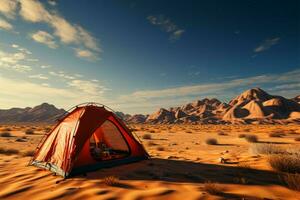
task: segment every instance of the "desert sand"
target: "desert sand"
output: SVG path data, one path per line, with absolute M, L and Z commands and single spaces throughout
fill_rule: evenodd
M 136 163 L 111 168 L 103 169 L 67 179 L 65 180 L 59 176 L 54 176 L 51 172 L 31 166 L 27 166 L 32 152 L 49 126 L 45 125 L 1 125 L 0 133 L 9 131 L 10 135 L 1 135 L 0 140 L 1 153 L 0 158 L 0 199 L 128 199 L 210 199 L 300 199 L 300 192 L 289 188 L 285 182 L 280 178 L 280 173 L 271 168 L 268 162 L 268 155 L 258 154 L 249 150 L 251 146 L 256 144 L 247 142 L 244 138 L 240 138 L 239 134 L 252 134 L 258 136 L 258 144 L 272 143 L 285 148 L 298 149 L 300 142 L 294 139 L 300 136 L 300 125 L 294 125 L 130 125 L 134 132 L 140 139 L 151 156 L 151 159 Z M 209 138 L 217 139 L 219 145 L 208 145 L 205 141 Z M 269 134 L 276 132 L 282 133 L 281 137 L 270 137 Z M 8 155 L 7 150 L 19 150 Z M 227 162 L 221 163 L 221 157 Z

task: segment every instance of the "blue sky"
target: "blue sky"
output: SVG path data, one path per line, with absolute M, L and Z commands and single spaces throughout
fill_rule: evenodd
M 114 109 L 129 113 L 150 113 L 161 107 L 175 106 L 205 97 L 214 97 L 226 101 L 243 91 L 252 87 L 261 87 L 270 93 L 293 97 L 300 94 L 300 27 L 299 1 L 293 1 L 229 1 L 102 1 L 66 0 L 62 1 L 0 0 L 0 108 L 33 106 L 45 102 L 52 103 L 59 107 L 68 108 L 79 102 L 94 101 L 106 104 Z

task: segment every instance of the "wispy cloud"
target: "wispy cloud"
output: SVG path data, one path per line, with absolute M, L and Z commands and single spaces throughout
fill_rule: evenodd
M 30 55 L 33 53 L 27 49 L 23 47 L 21 47 L 17 44 L 12 44 L 11 47 L 14 48 L 23 53 Z
M 79 91 L 80 91 L 93 96 L 97 95 L 102 94 L 107 90 L 108 90 L 107 88 L 93 81 L 83 80 L 76 79 L 69 82 L 68 85 Z
M 72 75 L 69 75 L 62 71 L 57 72 L 53 71 L 50 71 L 49 74 L 53 76 L 59 77 L 66 80 L 73 80 L 76 78 Z
M 271 90 L 291 89 L 290 93 L 286 91 L 285 94 L 294 95 L 295 88 L 299 86 L 300 82 L 300 69 L 280 74 L 267 74 L 263 75 L 244 78 L 234 79 L 227 81 L 220 82 L 216 83 L 206 83 L 189 86 L 184 86 L 180 87 L 170 88 L 155 90 L 142 90 L 136 91 L 130 94 L 121 96 L 118 103 L 122 102 L 128 104 L 144 105 L 155 104 L 162 106 L 162 104 L 170 106 L 177 105 L 185 100 L 186 101 L 190 101 L 200 96 L 206 97 L 213 96 L 211 97 L 224 98 L 233 97 L 233 95 L 238 95 L 232 91 L 239 91 L 251 88 L 252 87 L 260 87 L 265 86 Z
M 36 74 L 34 75 L 30 75 L 29 78 L 38 79 L 43 80 L 47 80 L 50 79 L 46 76 L 42 74 Z
M 32 34 L 31 37 L 34 40 L 39 43 L 45 44 L 46 45 L 50 48 L 53 48 L 54 49 L 58 47 L 58 46 L 54 40 L 54 37 L 48 33 L 44 31 L 39 31 L 37 32 Z
M 170 33 L 169 39 L 172 41 L 174 41 L 180 39 L 182 35 L 185 31 L 185 30 L 180 28 L 173 22 L 168 18 L 163 15 L 151 15 L 147 17 L 147 20 L 153 25 L 158 26 L 161 30 L 165 32 Z
M 5 20 L 0 18 L 0 29 L 8 30 L 12 30 L 13 29 L 13 25 L 9 23 L 9 22 Z
M 0 62 L 2 62 L 2 64 L 15 64 L 22 60 L 24 60 L 26 56 L 25 54 L 21 52 L 13 53 L 7 53 L 5 52 L 0 50 Z
M 94 57 L 99 57 L 99 53 L 102 51 L 99 45 L 99 41 L 89 32 L 81 26 L 77 24 L 72 23 L 67 20 L 55 10 L 48 11 L 40 1 L 36 0 L 0 0 L 0 13 L 1 13 L 12 18 L 17 14 L 19 14 L 26 21 L 33 23 L 45 23 L 49 25 L 53 30 L 53 34 L 48 33 L 44 32 L 38 32 L 34 34 L 32 38 L 36 41 L 45 44 L 51 48 L 57 47 L 53 40 L 53 35 L 59 38 L 62 44 L 67 44 L 76 45 L 77 47 L 82 49 L 86 48 L 86 51 L 91 51 Z M 13 28 L 11 24 L 6 21 L 2 20 L 0 23 L 0 28 L 10 30 Z M 18 4 L 20 9 L 16 9 L 15 4 Z M 49 1 L 53 4 L 57 2 L 54 1 Z
M 49 65 L 41 65 L 40 67 L 43 69 L 51 68 L 51 66 Z
M 104 92 L 110 90 L 99 81 L 93 78 L 85 80 L 81 74 L 73 74 L 60 70 L 56 70 L 56 68 L 45 64 L 37 63 L 33 67 L 26 65 L 28 57 L 33 55 L 28 49 L 24 48 L 17 44 L 1 44 L 1 46 L 5 47 L 5 51 L 0 48 L 0 70 L 9 70 L 14 72 L 25 73 L 27 74 L 22 74 L 10 73 L 14 76 L 0 75 L 0 83 L 1 87 L 0 94 L 0 107 L 5 108 L 19 106 L 33 106 L 41 103 L 42 102 L 49 102 L 49 98 L 53 104 L 67 108 L 84 101 L 107 102 L 109 101 L 104 98 Z
M 106 101 L 103 95 L 102 89 L 105 90 L 105 87 L 94 84 L 95 85 L 84 82 L 73 82 L 73 84 L 68 87 L 60 88 L 51 86 L 47 83 L 43 84 L 30 82 L 24 80 L 7 78 L 0 75 L 0 83 L 1 87 L 0 94 L 0 108 L 7 108 L 16 106 L 21 107 L 34 106 L 43 102 L 49 102 L 49 100 L 56 105 L 60 107 L 68 108 L 79 103 L 89 101 L 102 102 Z M 55 96 L 57 98 L 52 98 Z
M 277 37 L 275 38 L 267 39 L 264 41 L 258 46 L 254 49 L 254 51 L 255 53 L 259 53 L 267 50 L 270 49 L 270 48 L 278 43 L 280 39 L 281 38 Z
M 50 25 L 54 30 L 54 34 L 60 38 L 61 42 L 68 44 L 72 43 L 75 44 L 83 44 L 87 48 L 92 50 L 99 51 L 100 49 L 96 41 L 97 41 L 90 33 L 80 26 L 72 24 L 64 18 L 56 13 L 52 13 L 48 12 L 45 8 L 39 1 L 29 0 L 20 0 L 21 4 L 21 8 L 20 13 L 23 18 L 28 21 L 33 22 L 44 22 Z
M 176 40 L 180 39 L 180 38 L 185 31 L 186 30 L 181 29 L 179 30 L 177 30 L 173 32 L 170 36 L 170 40 Z
M 0 68 L 5 69 L 12 70 L 17 72 L 24 73 L 28 72 L 32 70 L 32 67 L 27 65 L 19 64 L 13 65 L 9 65 L 1 64 L 0 62 Z

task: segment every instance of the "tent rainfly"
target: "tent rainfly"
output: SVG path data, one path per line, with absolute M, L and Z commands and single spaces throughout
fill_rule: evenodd
M 28 164 L 47 169 L 66 178 L 67 177 L 89 171 L 93 171 L 101 168 L 110 167 L 146 159 L 150 156 L 139 142 L 138 142 L 122 120 L 113 112 L 109 111 L 106 107 L 91 103 L 77 106 L 60 120 L 58 124 L 47 134 L 38 146 L 32 159 Z

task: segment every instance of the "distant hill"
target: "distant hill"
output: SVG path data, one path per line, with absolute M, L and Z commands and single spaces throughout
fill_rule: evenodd
M 25 108 L 18 108 L 4 109 L 0 109 L 0 123 L 50 123 L 55 122 L 56 119 L 67 111 L 63 110 L 65 109 L 59 109 L 57 108 L 53 105 L 47 103 L 43 103 L 43 104 L 36 106 L 32 108 L 29 107 Z

